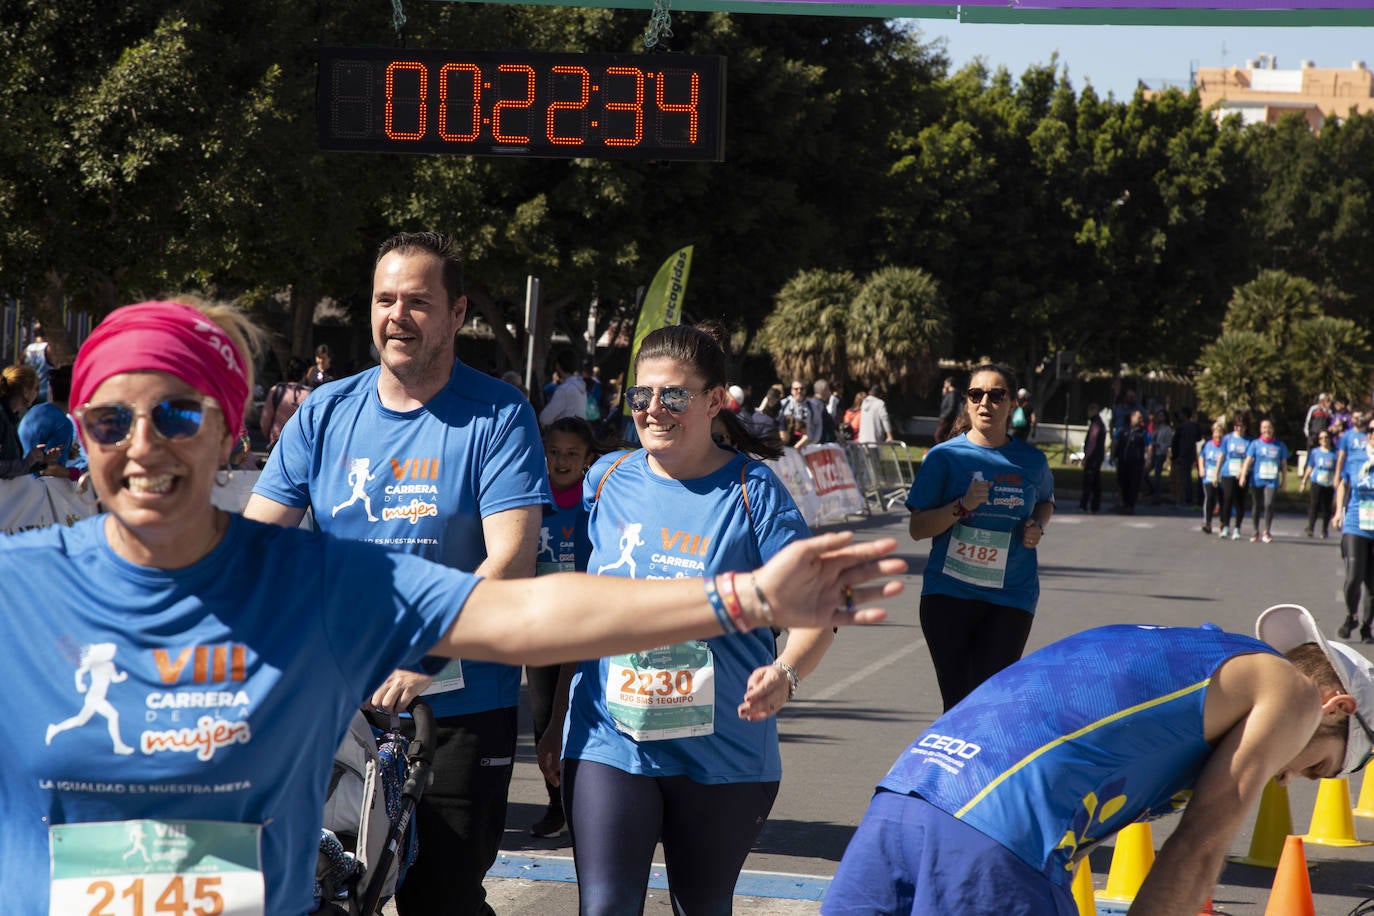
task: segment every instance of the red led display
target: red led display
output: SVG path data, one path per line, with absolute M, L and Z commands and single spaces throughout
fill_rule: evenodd
M 320 51 L 317 115 L 319 146 L 325 150 L 469 154 L 480 155 L 715 161 L 723 160 L 725 58 L 668 54 L 636 55 L 327 48 Z

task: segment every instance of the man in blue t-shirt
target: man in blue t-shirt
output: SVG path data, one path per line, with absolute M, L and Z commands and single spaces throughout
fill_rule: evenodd
M 287 423 L 244 513 L 251 518 L 294 526 L 310 507 L 318 527 L 339 537 L 369 541 L 489 577 L 512 578 L 534 576 L 543 506 L 552 502 L 534 410 L 516 389 L 454 359 L 453 342 L 467 312 L 459 258 L 449 238 L 439 233 L 404 233 L 390 238 L 380 248 L 373 277 L 372 331 L 381 366 L 317 388 Z M 499 851 L 515 749 L 520 672 L 512 666 L 454 660 L 433 676 L 397 670 L 370 699 L 378 708 L 401 709 L 423 692 L 439 720 L 434 780 L 417 809 L 422 851 L 396 898 L 399 914 L 490 913 L 481 881 Z
M 1374 741 L 1367 718 L 1374 707 L 1374 665 L 1351 648 L 1327 642 L 1309 611 L 1281 604 L 1259 615 L 1256 640 L 1206 625 L 1198 629 L 1119 625 L 1088 630 L 1050 645 L 997 673 L 939 719 L 907 748 L 880 784 L 827 893 L 822 914 L 959 913 L 971 916 L 1073 916 L 1078 913 L 1070 890 L 1076 866 L 1099 843 L 1129 824 L 1184 812 L 1135 897 L 1132 913 L 1196 913 L 1219 876 L 1229 844 L 1270 779 L 1337 777 L 1358 771 L 1368 762 Z

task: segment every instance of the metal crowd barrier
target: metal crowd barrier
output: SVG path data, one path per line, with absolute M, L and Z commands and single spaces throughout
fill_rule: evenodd
M 905 442 L 861 443 L 845 443 L 846 456 L 853 470 L 857 484 L 866 502 L 881 510 L 888 510 L 904 502 L 915 476 L 915 458 Z

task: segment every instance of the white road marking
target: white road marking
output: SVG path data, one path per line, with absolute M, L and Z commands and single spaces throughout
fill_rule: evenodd
M 880 670 L 897 662 L 927 645 L 922 638 L 884 657 L 813 695 L 801 698 L 804 700 L 826 701 L 833 698 L 856 684 L 866 680 Z

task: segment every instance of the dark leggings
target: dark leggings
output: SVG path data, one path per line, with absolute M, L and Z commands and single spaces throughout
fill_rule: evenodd
M 746 858 L 770 812 L 779 788 L 778 781 L 703 785 L 685 776 L 641 776 L 589 760 L 563 759 L 563 795 L 574 852 L 582 916 L 634 916 L 643 912 L 655 844 L 662 840 L 671 902 L 676 916 L 728 916 L 732 911 L 734 889 Z
M 1277 491 L 1277 487 L 1269 487 L 1251 486 L 1250 494 L 1255 534 L 1267 533 L 1271 531 L 1274 513 L 1275 499 Z
M 1218 506 L 1220 498 L 1220 490 L 1219 486 L 1209 483 L 1203 484 L 1203 522 L 1204 526 L 1210 526 L 1213 512 Z
M 1239 479 L 1234 477 L 1222 477 L 1220 481 L 1222 494 L 1221 505 L 1220 524 L 1224 528 L 1229 526 L 1232 509 L 1235 513 L 1235 530 L 1239 531 L 1243 523 L 1245 511 L 1245 489 L 1240 483 Z
M 1374 539 L 1350 534 L 1342 534 L 1341 551 L 1345 566 L 1344 594 L 1348 617 L 1353 618 L 1359 617 L 1362 635 L 1369 633 L 1374 610 L 1374 545 Z M 1353 506 L 1346 511 L 1353 511 Z
M 1033 614 L 1024 610 L 983 601 L 928 593 L 921 598 L 920 615 L 922 630 L 929 649 L 946 712 L 988 678 L 1021 658 L 1033 621 Z
M 1321 529 L 1324 537 L 1328 534 L 1330 521 L 1333 511 L 1333 504 L 1334 488 L 1330 486 L 1323 486 L 1312 484 L 1309 491 L 1309 501 L 1306 533 L 1311 534 L 1317 521 L 1321 521 Z

